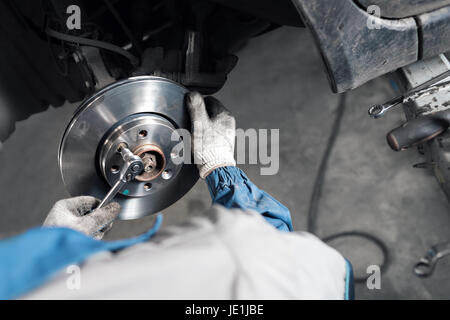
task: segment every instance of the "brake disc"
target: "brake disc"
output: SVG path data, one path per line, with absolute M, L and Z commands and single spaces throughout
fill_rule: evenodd
M 82 103 L 67 126 L 59 147 L 58 160 L 63 181 L 68 191 L 72 196 L 89 195 L 102 199 L 118 179 L 122 159 L 117 152 L 118 145 L 125 143 L 132 152 L 142 158 L 145 166 L 144 172 L 124 187 L 113 200 L 119 202 L 122 208 L 118 219 L 136 219 L 163 210 L 178 200 L 191 189 L 198 179 L 198 172 L 194 164 L 184 164 L 179 158 L 184 156 L 174 151 L 183 138 L 178 134 L 177 129 L 189 129 L 190 125 L 189 115 L 184 105 L 184 96 L 187 90 L 175 82 L 162 78 L 145 76 L 126 79 L 109 85 Z

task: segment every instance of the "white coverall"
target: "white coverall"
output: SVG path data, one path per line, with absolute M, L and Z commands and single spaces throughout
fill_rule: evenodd
M 237 299 L 344 299 L 346 285 L 346 261 L 337 251 L 325 244 L 313 235 L 303 232 L 280 232 L 264 220 L 258 213 L 236 209 L 230 210 L 217 205 L 201 215 L 190 219 L 186 223 L 161 229 L 151 241 L 135 245 L 116 253 L 104 252 L 96 255 L 89 259 L 81 266 L 79 290 L 68 290 L 67 283 L 70 276 L 64 269 L 58 276 L 42 287 L 23 297 L 27 299 Z

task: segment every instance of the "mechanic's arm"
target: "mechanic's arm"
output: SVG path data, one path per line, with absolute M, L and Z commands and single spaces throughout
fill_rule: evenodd
M 33 228 L 19 235 L 0 241 L 0 299 L 13 299 L 44 283 L 54 274 L 67 265 L 80 263 L 92 254 L 109 249 L 117 249 L 125 245 L 96 241 L 102 238 L 106 230 L 111 227 L 113 221 L 120 212 L 120 204 L 113 202 L 100 209 L 92 211 L 101 201 L 89 196 L 82 196 L 58 201 L 53 207 L 47 217 L 42 228 Z
M 212 97 L 203 98 L 200 93 L 192 92 L 187 95 L 186 100 L 191 119 L 193 137 L 192 144 L 194 160 L 198 167 L 201 178 L 206 180 L 211 195 L 214 203 L 220 204 L 228 208 L 240 208 L 246 210 L 253 210 L 261 214 L 265 220 L 278 229 L 284 231 L 293 231 L 290 211 L 284 206 L 249 180 L 243 171 L 236 167 L 236 163 L 234 159 L 235 133 L 235 119 L 225 107 L 216 99 Z

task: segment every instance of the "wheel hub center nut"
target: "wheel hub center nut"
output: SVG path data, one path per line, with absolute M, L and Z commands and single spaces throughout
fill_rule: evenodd
M 144 165 L 144 172 L 140 175 L 136 176 L 137 181 L 150 181 L 158 177 L 162 172 L 165 166 L 165 159 L 163 151 L 156 145 L 146 144 L 147 145 L 142 145 L 137 148 L 134 153 L 142 158 Z
M 151 173 L 154 171 L 155 171 L 157 165 L 156 156 L 152 154 L 146 152 L 142 158 L 144 165 L 144 171 L 147 173 Z

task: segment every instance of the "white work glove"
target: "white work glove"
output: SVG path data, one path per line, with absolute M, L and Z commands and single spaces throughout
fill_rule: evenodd
M 104 235 L 112 226 L 112 222 L 116 219 L 120 212 L 120 206 L 117 202 L 113 202 L 102 208 L 89 212 L 97 206 L 101 201 L 91 196 L 80 196 L 78 197 L 61 200 L 55 203 L 44 222 L 43 226 L 50 227 L 67 227 L 78 231 L 93 237 L 98 240 L 102 239 Z
M 187 93 L 186 102 L 190 115 L 192 127 L 192 146 L 194 162 L 198 166 L 200 177 L 203 179 L 216 168 L 227 166 L 235 166 L 236 164 L 234 157 L 235 137 L 235 119 L 225 107 L 216 99 L 210 96 L 204 99 L 200 93 L 196 92 Z

